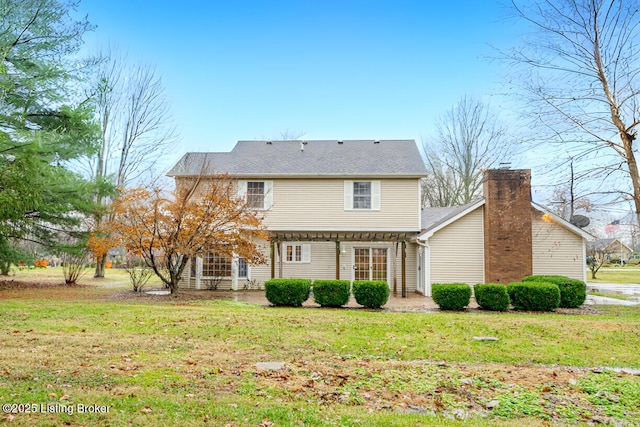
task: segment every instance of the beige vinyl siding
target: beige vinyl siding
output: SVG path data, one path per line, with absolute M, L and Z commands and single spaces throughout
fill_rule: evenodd
M 471 285 L 484 282 L 484 246 L 483 223 L 483 208 L 480 207 L 440 230 L 428 239 L 429 251 L 429 258 L 427 262 L 427 271 L 430 271 L 430 283 L 442 283 L 463 282 Z
M 338 231 L 342 230 L 357 231 L 366 230 L 419 231 L 419 179 L 380 179 L 380 210 L 345 210 L 344 201 L 344 179 L 275 179 L 273 183 L 273 208 L 265 213 L 265 224 L 269 229 L 290 230 L 329 230 Z
M 292 263 L 283 261 L 283 277 L 296 277 L 310 279 L 314 280 L 319 279 L 335 279 L 335 242 L 283 242 L 293 244 L 310 244 L 310 263 Z M 279 259 L 276 255 L 276 276 L 278 275 L 279 269 Z M 285 256 L 284 251 L 281 255 Z
M 533 275 L 562 275 L 581 280 L 585 279 L 585 262 L 583 246 L 584 242 L 582 237 L 553 222 L 550 218 L 544 217 L 541 212 L 535 211 L 533 215 L 532 232 Z

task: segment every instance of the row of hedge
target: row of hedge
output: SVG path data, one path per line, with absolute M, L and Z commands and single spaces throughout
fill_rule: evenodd
M 274 306 L 286 306 L 299 307 L 308 299 L 313 288 L 314 301 L 323 307 L 340 307 L 348 303 L 351 292 L 351 283 L 346 280 L 317 280 L 313 282 L 309 279 L 289 278 L 278 278 L 265 281 L 265 291 L 267 300 Z M 379 308 L 388 301 L 389 289 L 386 281 L 353 281 L 353 295 L 357 303 L 368 308 Z
M 516 310 L 529 311 L 552 311 L 558 308 L 575 308 L 583 304 L 586 299 L 586 282 L 562 276 L 549 276 L 537 275 L 525 277 L 521 282 L 514 282 L 507 285 L 491 283 L 487 284 L 475 284 L 474 289 L 475 298 L 480 308 L 495 311 L 506 311 L 511 304 Z M 443 310 L 462 310 L 469 304 L 471 296 L 471 287 L 464 283 L 432 284 L 432 297 L 435 303 Z

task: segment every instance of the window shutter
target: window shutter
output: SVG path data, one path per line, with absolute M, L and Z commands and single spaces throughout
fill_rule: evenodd
M 247 181 L 238 180 L 237 183 L 237 189 L 238 197 L 244 199 L 246 198 L 247 188 Z
M 371 209 L 374 210 L 379 210 L 380 208 L 380 181 L 372 181 L 371 184 L 372 199 L 371 200 Z
M 302 262 L 305 263 L 310 263 L 311 261 L 311 249 L 310 244 L 303 244 L 302 247 Z
M 264 184 L 265 193 L 264 196 L 264 209 L 270 209 L 273 205 L 273 181 L 265 181 Z
M 344 181 L 344 209 L 347 210 L 352 210 L 353 208 L 353 181 Z

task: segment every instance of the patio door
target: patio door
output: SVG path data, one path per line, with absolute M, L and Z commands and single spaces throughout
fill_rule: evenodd
M 368 247 L 364 248 L 354 248 L 354 280 L 365 280 L 388 281 L 388 276 L 387 272 L 388 268 L 388 248 L 383 248 Z

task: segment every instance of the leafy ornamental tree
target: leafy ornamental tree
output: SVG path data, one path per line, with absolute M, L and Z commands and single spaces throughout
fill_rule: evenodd
M 169 106 L 162 83 L 152 67 L 144 65 L 130 65 L 122 54 L 110 50 L 104 57 L 96 73 L 92 99 L 100 125 L 100 139 L 98 152 L 86 162 L 89 169 L 88 173 L 97 187 L 97 203 L 105 209 L 97 210 L 94 216 L 95 228 L 99 229 L 101 223 L 113 219 L 105 212 L 116 195 L 116 189 L 128 187 L 146 177 L 152 177 L 157 163 L 166 153 L 166 147 L 176 140 L 176 134 L 171 122 Z M 96 259 L 95 277 L 105 277 L 106 253 Z
M 71 59 L 81 45 L 83 33 L 91 28 L 86 19 L 76 20 L 71 15 L 77 3 L 60 0 L 34 0 L 14 1 L 0 0 L 0 236 L 6 244 L 16 239 L 36 241 L 48 246 L 55 245 L 60 235 L 79 226 L 82 216 L 78 214 L 89 212 L 93 207 L 89 185 L 67 167 L 70 161 L 95 150 L 96 127 L 93 122 L 91 109 L 76 100 L 73 88 L 80 86 L 82 64 Z
M 491 113 L 489 106 L 479 100 L 463 96 L 458 103 L 439 119 L 436 125 L 436 136 L 423 142 L 428 175 L 423 182 L 423 204 L 432 207 L 442 207 L 459 205 L 468 203 L 480 195 L 482 184 L 482 169 L 494 167 L 509 159 L 509 148 L 513 141 L 508 139 L 506 128 L 499 123 L 497 117 Z
M 521 70 L 522 74 L 516 76 L 524 91 L 526 104 L 523 110 L 534 121 L 529 125 L 536 131 L 536 141 L 555 143 L 573 159 L 589 163 L 592 178 L 610 182 L 611 193 L 625 195 L 635 203 L 636 216 L 640 215 L 640 178 L 634 144 L 640 119 L 639 105 L 640 101 L 640 11 L 637 1 L 619 0 L 540 0 L 526 3 L 512 0 L 516 16 L 531 24 L 535 31 L 525 37 L 523 45 L 505 54 L 515 70 Z M 615 186 L 617 177 L 622 179 L 623 187 Z
M 245 199 L 237 197 L 234 182 L 224 175 L 207 178 L 199 178 L 184 182 L 170 195 L 156 187 L 125 190 L 113 204 L 114 220 L 105 225 L 108 238 L 112 245 L 122 244 L 130 251 L 142 257 L 146 263 L 173 293 L 177 291 L 179 282 L 190 259 L 210 252 L 229 257 L 236 255 L 242 257 L 250 264 L 261 264 L 266 261 L 256 242 L 257 239 L 267 239 L 268 235 L 262 226 L 262 219 L 258 212 L 249 208 Z M 94 251 L 97 246 L 106 247 L 98 234 L 89 243 Z

